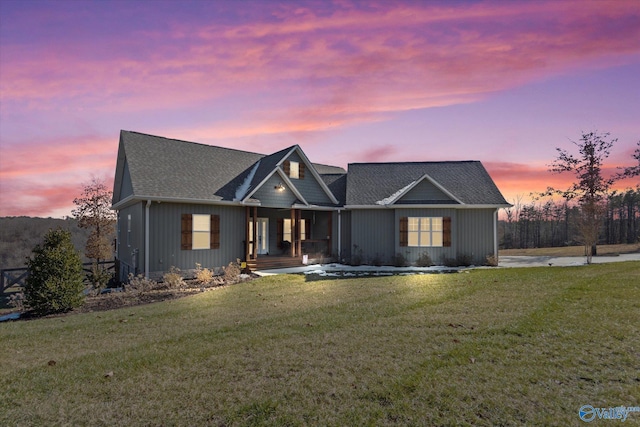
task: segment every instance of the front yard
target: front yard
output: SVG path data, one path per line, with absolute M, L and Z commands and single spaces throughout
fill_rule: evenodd
M 307 281 L 303 275 L 267 277 L 179 299 L 117 310 L 0 324 L 1 393 L 0 398 L 0 425 L 526 425 L 581 425 L 577 410 L 587 404 L 595 407 L 640 406 L 640 337 L 637 330 L 640 313 L 640 262 L 631 262 L 566 268 L 490 269 L 451 274 L 381 277 Z M 627 424 L 640 422 L 640 413 L 630 413 Z

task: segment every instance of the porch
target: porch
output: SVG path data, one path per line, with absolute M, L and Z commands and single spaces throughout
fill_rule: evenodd
M 333 233 L 333 210 L 276 209 L 254 206 L 246 208 L 245 253 L 245 260 L 250 269 L 260 269 L 296 266 L 302 265 L 303 255 L 313 258 L 328 258 L 332 257 Z
M 275 255 L 265 255 L 247 261 L 247 266 L 251 271 L 283 268 L 298 267 L 303 265 L 302 261 L 302 257 L 281 256 Z

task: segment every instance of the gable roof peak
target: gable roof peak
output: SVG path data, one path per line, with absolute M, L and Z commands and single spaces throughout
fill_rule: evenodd
M 431 165 L 436 164 L 449 164 L 472 163 L 482 163 L 478 160 L 451 160 L 449 161 L 406 161 L 384 162 L 354 162 L 348 163 L 348 166 L 371 165 L 406 165 L 406 166 L 427 164 Z

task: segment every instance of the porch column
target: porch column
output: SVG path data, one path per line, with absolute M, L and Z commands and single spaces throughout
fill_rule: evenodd
M 251 253 L 250 252 L 250 233 L 249 222 L 251 218 L 250 215 L 250 207 L 246 205 L 246 210 L 245 231 L 245 261 L 249 261 Z
M 296 211 L 295 209 L 291 209 L 290 214 L 291 218 L 291 242 L 290 253 L 291 257 L 295 257 L 296 255 L 296 247 L 297 243 L 296 234 L 297 227 L 296 222 Z
M 252 244 L 253 253 L 252 255 L 253 259 L 257 259 L 257 210 L 257 206 L 254 206 L 253 209 L 252 221 L 253 225 L 252 229 L 253 229 L 252 237 L 252 241 L 253 245 Z
M 331 256 L 332 254 L 332 223 L 333 211 L 329 211 L 328 223 L 327 240 L 327 246 L 328 244 L 327 251 L 327 256 Z
M 296 245 L 296 253 L 297 257 L 302 255 L 302 251 L 301 244 L 302 244 L 301 237 L 301 226 L 300 228 L 301 220 L 301 212 L 300 208 L 295 210 L 296 216 L 295 227 L 295 231 L 296 239 L 295 237 Z

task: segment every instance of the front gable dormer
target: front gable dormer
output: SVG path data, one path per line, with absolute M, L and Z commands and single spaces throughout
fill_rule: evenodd
M 329 189 L 320 175 L 299 146 L 295 145 L 281 161 L 279 165 L 282 171 L 301 194 L 308 203 L 318 205 L 338 204 L 338 201 Z
M 321 178 L 313 165 L 302 151 L 297 145 L 273 154 L 262 159 L 246 172 L 243 178 L 242 184 L 238 186 L 234 200 L 245 201 L 250 198 L 259 200 L 261 206 L 276 207 L 289 207 L 295 204 L 308 205 L 336 205 L 338 201 Z
M 386 206 L 392 205 L 415 204 L 461 204 L 463 203 L 445 188 L 426 174 L 420 178 L 411 182 L 388 197 L 375 203 Z
M 460 201 L 455 198 L 452 194 L 434 181 L 428 176 L 426 175 L 413 186 L 401 195 L 395 202 L 395 204 L 460 204 Z

